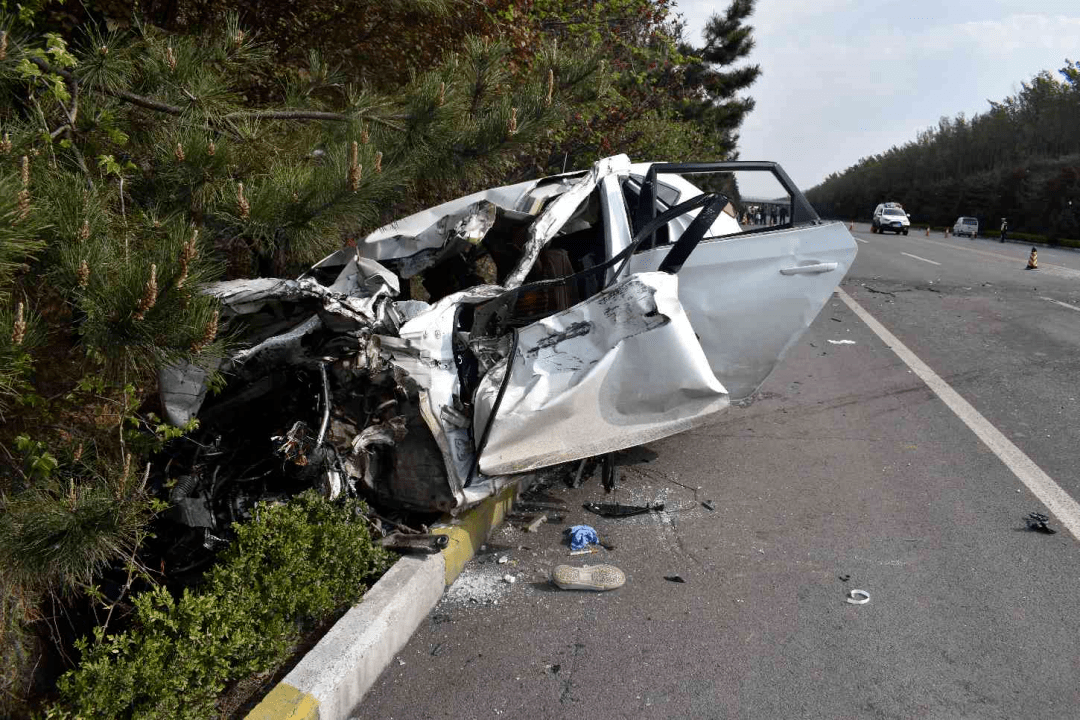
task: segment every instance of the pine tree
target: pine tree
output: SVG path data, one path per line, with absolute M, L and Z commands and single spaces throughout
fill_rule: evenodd
M 682 116 L 703 126 L 713 133 L 717 151 L 720 157 L 730 157 L 737 146 L 738 130 L 747 114 L 754 109 L 755 104 L 751 96 L 739 96 L 760 77 L 761 70 L 759 64 L 736 66 L 741 61 L 748 57 L 755 45 L 751 27 L 745 24 L 753 13 L 755 0 L 733 0 L 723 14 L 715 13 L 708 20 L 703 32 L 705 45 L 698 49 L 684 43 L 680 48 L 686 55 L 696 59 L 687 66 L 685 78 L 686 97 L 680 109 Z

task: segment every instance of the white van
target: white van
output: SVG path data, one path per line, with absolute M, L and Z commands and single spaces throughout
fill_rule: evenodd
M 969 236 L 973 238 L 977 237 L 979 230 L 979 223 L 977 218 L 973 217 L 959 217 L 952 229 L 953 236 Z

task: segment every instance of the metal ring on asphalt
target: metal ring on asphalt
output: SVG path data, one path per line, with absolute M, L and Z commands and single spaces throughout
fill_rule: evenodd
M 860 589 L 854 589 L 849 591 L 846 602 L 850 604 L 864 604 L 870 602 L 870 596 L 868 592 Z

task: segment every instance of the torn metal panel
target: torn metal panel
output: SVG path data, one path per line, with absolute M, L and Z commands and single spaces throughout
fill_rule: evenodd
M 244 315 L 257 312 L 272 300 L 289 302 L 298 300 L 301 296 L 301 290 L 297 281 L 274 278 L 255 278 L 211 283 L 204 286 L 201 291 L 219 300 L 226 311 L 236 315 Z
M 309 273 L 297 280 L 265 278 L 225 281 L 209 284 L 202 289 L 204 293 L 220 300 L 229 314 L 241 316 L 256 313 L 272 302 L 283 303 L 295 303 L 305 300 L 320 301 L 324 311 L 367 326 L 380 326 L 388 329 L 396 328 L 391 299 L 400 293 L 399 279 L 391 272 L 371 259 L 357 257 L 354 250 L 336 252 L 312 269 L 331 267 L 348 256 L 332 285 L 324 285 Z
M 571 188 L 551 202 L 543 212 L 532 224 L 529 229 L 529 238 L 522 256 L 514 270 L 509 275 L 503 284 L 508 288 L 515 288 L 521 284 L 532 268 L 541 251 L 576 212 L 581 204 L 591 195 L 600 181 L 609 176 L 628 176 L 630 171 L 630 160 L 625 154 L 599 160 L 588 173 L 577 181 Z
M 663 273 L 636 274 L 576 306 L 521 329 L 498 406 L 500 373 L 495 368 L 484 377 L 476 394 L 474 427 L 490 427 L 480 459 L 480 471 L 493 475 L 525 471 L 635 446 L 698 426 L 729 405 L 727 393 L 711 369 L 678 299 L 679 277 Z
M 380 340 L 392 363 L 406 372 L 420 387 L 420 411 L 445 460 L 452 492 L 460 499 L 476 463 L 471 427 L 461 425 L 460 412 L 453 409 L 461 406 L 461 391 L 453 344 L 457 314 L 462 304 L 475 304 L 498 297 L 505 291 L 497 286 L 481 286 L 445 298 L 401 327 L 398 337 L 380 336 Z
M 390 261 L 401 278 L 409 279 L 429 268 L 438 265 L 453 256 L 467 252 L 480 243 L 495 224 L 498 212 L 497 206 L 486 200 L 480 200 L 466 208 L 460 220 L 447 232 L 443 245 L 437 248 L 429 248 L 408 257 Z
M 504 210 L 534 216 L 546 201 L 565 192 L 582 173 L 578 172 L 489 189 L 447 202 L 391 223 L 369 234 L 356 246 L 359 255 L 381 262 L 414 256 L 424 251 L 440 249 L 445 245 L 461 222 L 474 214 L 473 206 L 484 201 Z
M 185 427 L 194 418 L 205 399 L 207 391 L 207 382 L 211 371 L 186 361 L 180 361 L 163 365 L 158 371 L 159 390 L 165 422 L 178 427 Z

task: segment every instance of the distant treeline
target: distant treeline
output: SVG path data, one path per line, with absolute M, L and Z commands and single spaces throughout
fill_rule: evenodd
M 984 230 L 998 227 L 1004 216 L 1014 230 L 1043 234 L 1051 239 L 1080 237 L 1080 62 L 1067 61 L 1056 77 L 1046 70 L 1022 85 L 1021 91 L 1001 102 L 990 101 L 990 111 L 967 119 L 962 113 L 952 120 L 944 116 L 936 127 L 919 133 L 915 141 L 863 159 L 842 173 L 835 173 L 806 194 L 820 213 L 827 217 L 868 220 L 877 203 L 889 200 L 900 202 L 910 214 L 914 225 L 951 225 L 959 215 L 976 216 Z

